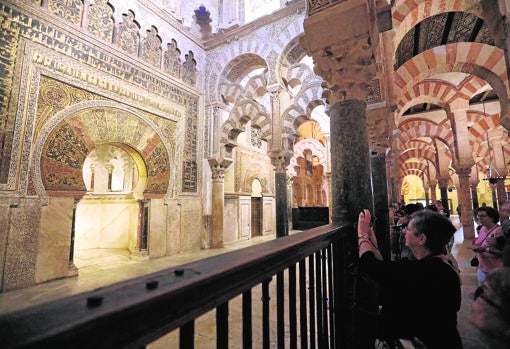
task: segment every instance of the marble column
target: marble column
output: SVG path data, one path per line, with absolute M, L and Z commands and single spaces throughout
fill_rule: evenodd
M 223 247 L 223 227 L 224 221 L 223 217 L 224 205 L 224 176 L 225 168 L 218 164 L 214 165 L 211 165 L 212 175 L 212 230 L 211 234 L 210 243 L 211 248 L 219 248 Z
M 437 200 L 436 188 L 437 184 L 435 183 L 431 183 L 430 185 L 431 201 L 434 205 Z
M 287 236 L 289 232 L 289 225 L 287 185 L 287 172 L 286 170 L 292 156 L 292 152 L 284 151 L 278 152 L 274 151 L 270 153 L 271 162 L 274 167 L 275 173 L 275 189 L 276 221 L 276 237 L 280 237 Z
M 356 223 L 359 212 L 366 208 L 373 212 L 373 205 L 368 138 L 366 123 L 366 105 L 364 101 L 352 99 L 336 103 L 330 107 L 331 139 L 332 177 L 332 221 L 336 224 Z
M 505 183 L 505 178 L 498 178 L 497 183 L 496 181 L 497 195 L 497 201 L 500 208 L 505 202 L 506 200 L 506 192 Z
M 426 206 L 430 205 L 430 187 L 428 185 L 424 185 L 425 204 Z
M 391 259 L 390 240 L 389 238 L 390 234 L 389 207 L 388 198 L 385 154 L 381 152 L 378 153 L 372 153 L 371 158 L 371 169 L 373 188 L 374 205 L 375 225 L 375 230 L 380 251 L 386 261 Z
M 437 181 L 439 182 L 440 194 L 440 199 L 442 203 L 443 207 L 445 207 L 451 214 L 451 208 L 449 207 L 448 194 L 448 184 L 449 178 L 441 178 Z
M 148 230 L 149 208 L 149 204 L 150 200 L 146 200 L 140 199 L 138 202 L 138 215 L 137 238 L 137 243 L 136 250 L 131 252 L 131 258 L 135 260 L 146 260 L 149 258 L 148 245 Z
M 79 204 L 80 199 L 75 199 L 74 202 L 72 212 L 72 218 L 71 235 L 70 246 L 69 259 L 68 272 L 68 276 L 77 276 L 78 274 L 78 269 L 74 263 L 74 253 L 75 231 L 76 214 L 77 206 L 78 202 Z M 92 177 L 93 179 L 93 174 Z
M 461 168 L 456 170 L 459 180 L 459 189 L 458 187 L 457 192 L 460 208 L 461 206 L 461 214 L 460 221 L 463 227 L 464 239 L 473 239 L 475 236 L 473 221 L 473 211 L 471 199 L 470 182 L 470 178 L 471 168 L 469 167 L 467 168 Z
M 492 200 L 492 207 L 497 210 L 498 210 L 498 206 L 497 189 L 496 182 L 497 184 L 497 179 L 493 178 L 491 178 L 489 179 L 491 192 Z
M 479 206 L 477 190 L 477 185 L 471 185 L 471 194 L 472 200 L 473 210 L 477 209 Z

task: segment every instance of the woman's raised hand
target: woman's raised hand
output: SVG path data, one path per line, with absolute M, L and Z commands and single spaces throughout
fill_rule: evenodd
M 371 215 L 369 210 L 364 208 L 363 212 L 360 212 L 358 220 L 358 237 L 365 236 L 370 236 L 371 229 L 370 225 L 371 219 Z

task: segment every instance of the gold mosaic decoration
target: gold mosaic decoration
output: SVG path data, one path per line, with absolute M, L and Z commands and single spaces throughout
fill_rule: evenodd
M 100 107 L 82 110 L 63 121 L 54 129 L 44 147 L 41 165 L 41 173 L 45 190 L 71 191 L 81 191 L 86 190 L 82 178 L 82 166 L 88 154 L 99 144 L 121 144 L 128 145 L 137 151 L 145 161 L 148 173 L 146 193 L 159 194 L 163 195 L 167 193 L 170 174 L 168 155 L 162 141 L 152 128 L 140 118 L 128 112 L 113 108 Z
M 2 144 L 0 162 L 0 183 L 8 183 L 9 173 L 17 107 L 15 103 L 10 110 L 8 104 L 9 97 L 13 96 L 12 83 L 19 43 L 25 40 L 38 44 L 42 49 L 33 51 L 30 63 L 34 66 L 71 80 L 80 82 L 89 87 L 145 107 L 157 110 L 174 120 L 184 119 L 185 131 L 182 158 L 182 181 L 181 191 L 186 192 L 196 192 L 198 183 L 197 143 L 198 139 L 198 96 L 188 92 L 131 63 L 129 59 L 122 59 L 46 23 L 42 22 L 4 4 L 0 3 L 0 24 L 4 30 L 0 34 L 0 68 L 6 72 L 0 79 L 0 125 L 4 125 L 0 132 L 0 140 Z M 35 137 L 49 118 L 64 107 L 78 103 L 79 101 L 104 98 L 70 86 L 62 87 L 41 75 L 41 95 L 37 97 L 37 116 L 34 133 Z M 123 28 L 114 39 L 116 44 L 138 55 L 139 26 L 134 21 L 134 14 L 130 11 L 119 26 Z M 82 12 L 81 1 L 51 1 L 48 4 L 53 11 L 72 21 Z M 196 62 L 190 50 L 185 63 L 181 67 L 186 69 L 186 81 L 196 84 Z M 45 50 L 50 50 L 66 59 L 40 54 Z M 122 85 L 104 76 L 113 76 L 124 81 Z M 92 68 L 96 71 L 80 69 L 80 64 Z M 142 94 L 129 86 L 134 86 L 147 92 Z M 95 4 L 109 6 L 106 2 L 95 1 Z M 166 101 L 152 97 L 163 97 Z M 167 134 L 174 134 L 173 130 Z

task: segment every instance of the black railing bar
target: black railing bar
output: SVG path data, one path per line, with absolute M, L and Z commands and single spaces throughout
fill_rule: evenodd
M 243 349 L 252 349 L 253 341 L 253 333 L 252 312 L 252 291 L 251 289 L 242 293 L 242 331 Z
M 180 349 L 193 349 L 194 347 L 194 343 L 195 325 L 194 320 L 187 323 L 180 327 L 179 332 L 179 345 Z
M 300 311 L 300 327 L 301 349 L 308 349 L 308 339 L 307 302 L 306 267 L 306 260 L 304 259 L 299 262 L 299 289 Z
M 296 265 L 291 265 L 288 269 L 288 301 L 289 327 L 290 349 L 297 349 L 297 317 L 296 286 Z
M 20 311 L 0 316 L 0 333 L 6 344 L 15 345 L 41 340 L 49 340 L 57 336 L 77 338 L 76 343 L 87 343 L 92 333 L 102 338 L 103 347 L 108 347 L 115 343 L 125 345 L 140 341 L 139 345 L 149 343 L 166 333 L 199 316 L 248 289 L 309 254 L 350 233 L 350 229 L 332 225 L 327 225 L 242 249 L 226 253 L 109 286 L 100 289 Z M 116 321 L 122 325 L 123 340 L 112 334 L 112 326 L 107 325 Z M 143 323 L 130 324 L 130 319 L 139 317 L 151 310 L 153 315 Z M 92 331 L 91 327 L 110 328 L 102 334 Z M 112 336 L 113 343 L 105 340 L 104 336 Z M 202 293 L 202 289 L 208 289 L 206 297 Z M 142 290 L 140 284 L 146 284 Z

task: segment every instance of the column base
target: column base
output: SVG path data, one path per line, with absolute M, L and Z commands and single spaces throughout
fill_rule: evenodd
M 68 267 L 68 269 L 67 276 L 70 277 L 78 276 L 79 272 L 78 273 L 78 268 L 75 266 L 74 262 L 70 261 Z
M 149 255 L 148 250 L 138 250 L 140 251 L 135 251 L 131 253 L 130 258 L 131 260 L 140 261 L 145 261 L 149 260 Z

